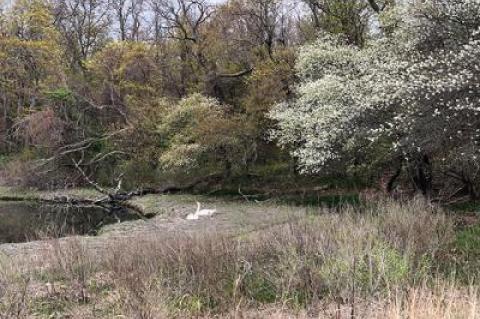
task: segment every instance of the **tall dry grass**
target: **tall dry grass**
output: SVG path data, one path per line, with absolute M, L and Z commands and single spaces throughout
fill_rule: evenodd
M 385 201 L 356 208 L 346 207 L 336 211 L 321 210 L 317 213 L 300 216 L 288 223 L 254 233 L 236 235 L 208 234 L 142 237 L 117 240 L 101 251 L 90 251 L 78 240 L 66 245 L 54 245 L 43 257 L 40 264 L 21 274 L 4 271 L 0 276 L 1 310 L 19 314 L 11 318 L 26 318 L 35 311 L 50 315 L 55 307 L 64 314 L 76 318 L 112 318 L 118 314 L 126 318 L 218 317 L 233 318 L 473 318 L 479 317 L 478 295 L 474 284 L 465 286 L 448 275 L 446 253 L 454 235 L 453 221 L 439 210 L 418 200 L 405 203 Z
M 355 309 L 354 318 L 382 319 L 475 319 L 480 317 L 480 298 L 476 289 L 472 287 L 468 288 L 460 288 L 447 285 L 441 285 L 433 288 L 427 287 L 412 288 L 402 293 L 398 292 L 388 298 L 382 299 L 377 299 L 373 298 L 358 300 L 353 306 Z M 317 312 L 313 311 L 300 311 L 294 313 L 278 307 L 262 310 L 233 312 L 221 318 L 235 318 L 252 319 L 256 318 L 275 319 L 288 319 L 292 318 L 305 319 L 328 319 L 332 318 L 339 319 L 348 319 L 352 318 L 352 305 L 340 305 L 331 304 L 327 305 L 322 305 L 323 309 Z

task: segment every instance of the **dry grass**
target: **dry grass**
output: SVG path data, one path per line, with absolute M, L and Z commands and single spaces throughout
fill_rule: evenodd
M 402 319 L 406 318 L 413 319 L 458 319 L 460 318 L 471 319 L 479 318 L 480 314 L 479 304 L 480 300 L 478 293 L 473 288 L 469 289 L 460 289 L 449 286 L 439 286 L 433 289 L 427 287 L 417 288 L 413 288 L 404 293 L 397 293 L 389 298 L 381 300 L 360 300 L 354 305 L 355 309 L 355 317 L 359 318 L 378 319 Z M 352 305 L 337 305 L 331 304 L 325 305 L 324 310 L 307 312 L 301 311 L 296 313 L 288 312 L 282 309 L 274 308 L 261 311 L 249 311 L 233 313 L 222 318 L 240 318 L 249 319 L 260 318 L 281 319 L 294 318 L 303 319 L 352 318 Z
M 233 236 L 215 234 L 163 236 L 144 238 L 140 237 L 116 242 L 101 253 L 86 250 L 79 239 L 70 241 L 67 245 L 54 244 L 39 261 L 22 270 L 8 261 L 3 264 L 0 276 L 1 318 L 133 318 L 352 318 L 458 318 L 475 318 L 479 316 L 479 297 L 473 285 L 464 285 L 444 273 L 449 257 L 448 248 L 454 236 L 453 222 L 441 212 L 418 201 L 406 203 L 381 202 L 377 205 L 365 205 L 362 209 L 346 207 L 335 213 L 323 210 L 288 223 L 255 233 Z

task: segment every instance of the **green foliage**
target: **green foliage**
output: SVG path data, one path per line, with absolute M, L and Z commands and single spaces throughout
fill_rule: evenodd
M 295 197 L 290 198 L 287 196 L 282 200 L 289 204 L 290 204 L 318 206 L 323 207 L 321 206 L 332 208 L 336 207 L 340 207 L 344 205 L 358 205 L 360 202 L 358 194 L 329 195 L 314 194 L 310 195 L 306 195 L 305 197 Z
M 358 271 L 359 281 L 362 286 L 366 286 L 370 285 L 370 289 L 375 290 L 375 284 L 387 288 L 398 286 L 408 279 L 410 274 L 410 269 L 407 258 L 398 251 L 387 244 L 379 243 L 373 248 L 371 252 L 366 255 L 360 263 Z
M 70 89 L 66 88 L 58 88 L 58 89 L 51 91 L 46 92 L 46 97 L 54 102 L 59 102 L 64 103 L 71 104 L 75 102 L 75 99 L 73 93 Z
M 54 318 L 62 315 L 71 303 L 66 300 L 62 300 L 61 298 L 49 297 L 39 297 L 33 301 L 30 309 L 34 315 L 38 316 L 42 316 L 48 318 Z
M 158 87 L 156 66 L 153 60 L 154 56 L 151 47 L 145 43 L 137 42 L 112 42 L 100 51 L 95 54 L 92 58 L 85 62 L 85 66 L 89 72 L 91 77 L 91 84 L 93 89 L 100 94 L 106 89 L 114 90 L 115 94 L 118 94 L 120 99 L 124 100 L 130 96 L 133 97 L 153 98 L 162 92 L 157 92 Z
M 455 265 L 451 268 L 449 270 L 453 271 L 461 278 L 468 282 L 478 280 L 480 275 L 480 225 L 471 226 L 464 230 L 458 232 L 454 242 L 452 245 L 453 253 L 455 260 Z
M 297 75 L 300 81 L 296 91 L 295 99 L 277 104 L 270 112 L 270 118 L 278 123 L 271 134 L 280 146 L 290 149 L 303 173 L 321 173 L 330 169 L 354 172 L 370 171 L 374 172 L 385 171 L 385 175 L 393 176 L 391 163 L 402 160 L 416 189 L 429 197 L 434 177 L 445 181 L 444 188 L 457 184 L 473 198 L 478 181 L 476 171 L 479 164 L 476 143 L 479 134 L 464 127 L 480 127 L 476 120 L 478 111 L 478 92 L 472 88 L 476 87 L 480 73 L 471 67 L 471 61 L 479 60 L 480 52 L 478 33 L 480 4 L 462 0 L 454 3 L 450 1 L 426 1 L 421 4 L 405 3 L 391 13 L 384 25 L 395 24 L 393 16 L 398 17 L 399 25 L 381 36 L 373 38 L 362 45 L 340 35 L 332 35 L 343 31 L 326 33 L 315 43 L 301 46 L 296 63 Z M 342 11 L 355 2 L 334 2 Z M 458 20 L 468 21 L 472 31 L 462 28 Z M 468 80 L 459 82 L 452 79 L 469 74 Z M 445 176 L 451 177 L 457 181 L 446 180 Z M 438 168 L 432 171 L 433 161 Z
M 474 201 L 463 201 L 465 202 L 460 202 L 451 204 L 447 206 L 448 208 L 449 209 L 459 213 L 474 212 L 480 212 L 480 202 Z
M 179 0 L 185 10 L 177 11 L 170 1 L 157 1 L 153 7 L 140 1 L 127 10 L 127 2 L 74 0 L 71 5 L 56 1 L 36 0 L 15 0 L 0 12 L 0 102 L 4 111 L 0 119 L 1 147 L 12 159 L 27 149 L 35 154 L 22 164 L 35 168 L 34 161 L 48 158 L 49 169 L 37 168 L 38 172 L 64 172 L 67 186 L 82 183 L 71 164 L 73 159 L 82 159 L 88 174 L 100 183 L 110 184 L 122 173 L 130 179 L 124 186 L 160 184 L 166 180 L 191 180 L 206 175 L 224 173 L 223 182 L 251 182 L 252 172 L 263 170 L 263 184 L 286 180 L 280 187 L 298 188 L 300 183 L 293 176 L 299 171 L 324 177 L 333 175 L 365 181 L 382 178 L 390 173 L 392 160 L 404 159 L 408 166 L 402 173 L 412 170 L 421 154 L 443 159 L 441 167 L 455 170 L 451 188 L 463 187 L 475 198 L 477 178 L 463 173 L 477 169 L 475 141 L 477 112 L 475 90 L 477 71 L 470 63 L 477 60 L 477 46 L 478 7 L 462 0 L 457 7 L 448 1 L 401 4 L 390 0 L 371 2 L 356 0 L 303 0 L 308 10 L 294 19 L 287 1 L 231 1 L 215 6 L 207 5 L 207 1 Z M 471 71 L 473 78 L 449 94 L 450 75 L 462 75 Z M 463 112 L 450 109 L 446 99 L 433 89 L 438 85 Z M 469 22 L 467 28 L 459 26 L 456 15 Z M 417 78 L 442 79 L 442 83 L 421 81 Z M 471 154 L 468 164 L 461 154 Z M 54 177 L 45 175 L 46 184 L 58 185 L 47 181 Z M 466 91 L 465 105 L 459 102 Z M 422 25 L 421 32 L 416 32 L 416 25 Z M 448 65 L 448 72 L 443 72 L 443 64 Z M 430 139 L 432 130 L 438 138 Z
M 265 303 L 263 304 L 273 303 L 278 299 L 279 293 L 274 283 L 270 281 L 268 277 L 262 276 L 261 272 L 254 272 L 248 274 L 245 276 L 242 289 L 247 297 L 259 303 Z
M 345 288 L 355 286 L 357 290 L 372 293 L 376 291 L 387 291 L 403 284 L 409 279 L 411 274 L 408 260 L 398 251 L 387 244 L 388 243 L 377 242 L 373 248 L 367 251 L 361 252 L 365 255 L 360 254 L 356 254 L 353 260 L 344 259 L 337 256 L 327 259 L 321 267 L 319 274 L 324 281 L 329 291 L 336 291 L 337 293 L 345 290 Z
M 479 257 L 480 249 L 480 225 L 475 225 L 477 226 L 472 226 L 458 233 L 456 238 L 455 245 L 456 249 L 458 250 L 460 254 L 472 257 L 472 260 Z
M 210 309 L 215 309 L 216 305 L 215 301 L 201 296 L 189 295 L 185 295 L 180 298 L 176 298 L 171 302 L 172 311 L 175 312 L 179 311 L 186 312 L 190 314 L 200 314 L 206 312 Z
M 9 157 L 6 155 L 0 154 L 0 167 L 4 165 L 9 161 Z
M 127 189 L 134 189 L 144 187 L 153 187 L 158 184 L 162 177 L 163 177 L 157 166 L 154 164 L 158 163 L 155 160 L 140 158 L 139 157 L 124 161 L 119 166 L 118 170 L 123 173 L 123 177 L 125 181 L 124 187 Z
M 265 125 L 269 123 L 265 118 L 266 115 L 274 105 L 287 99 L 288 95 L 294 84 L 294 66 L 295 56 L 291 50 L 286 49 L 276 53 L 273 60 L 267 60 L 260 62 L 248 79 L 247 93 L 243 102 L 245 108 L 247 113 L 251 118 L 254 123 L 258 125 L 260 130 L 266 130 Z
M 180 101 L 170 109 L 165 117 L 158 126 L 158 133 L 163 137 L 166 147 L 159 159 L 162 167 L 167 170 L 179 170 L 187 173 L 194 169 L 203 168 L 209 169 L 212 164 L 211 169 L 230 174 L 233 167 L 242 165 L 242 159 L 249 153 L 250 134 L 242 125 L 242 116 L 230 115 L 226 106 L 220 105 L 216 100 L 195 94 Z
M 118 16 L 110 14 L 117 4 L 100 1 L 88 2 L 73 6 L 41 0 L 17 0 L 0 14 L 0 97 L 7 110 L 0 121 L 0 133 L 7 138 L 1 146 L 13 154 L 29 149 L 36 154 L 22 164 L 28 165 L 39 159 L 50 159 L 48 171 L 65 172 L 66 186 L 81 182 L 71 165 L 71 159 L 83 159 L 87 173 L 100 184 L 109 184 L 122 173 L 130 179 L 124 187 L 158 184 L 162 178 L 192 178 L 209 173 L 224 173 L 226 177 L 246 172 L 257 159 L 258 150 L 264 146 L 264 136 L 270 125 L 263 116 L 272 104 L 285 99 L 293 82 L 292 73 L 294 54 L 291 48 L 274 45 L 268 53 L 263 43 L 251 42 L 253 34 L 245 34 L 241 44 L 229 35 L 224 36 L 226 24 L 237 31 L 242 29 L 232 18 L 236 5 L 218 8 L 219 15 L 210 15 L 196 27 L 191 20 L 196 13 L 188 12 L 171 30 L 175 37 L 152 42 L 154 26 L 139 25 L 129 38 L 123 29 L 121 41 L 114 40 L 116 24 L 111 19 Z M 187 38 L 180 38 L 182 26 L 186 28 Z M 128 12 L 126 19 L 133 18 L 134 11 Z M 51 177 L 45 176 L 45 188 Z M 148 10 L 146 5 L 137 10 Z
M 350 44 L 360 46 L 364 45 L 367 34 L 367 25 L 369 22 L 370 15 L 368 5 L 367 7 L 363 1 L 353 1 L 349 0 L 345 1 L 327 0 L 323 4 L 327 9 L 320 22 L 319 28 L 333 34 L 345 36 Z

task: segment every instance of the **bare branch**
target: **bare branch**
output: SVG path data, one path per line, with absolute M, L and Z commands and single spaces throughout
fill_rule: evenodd
M 72 162 L 77 170 L 81 173 L 86 182 L 90 185 L 96 190 L 100 193 L 106 195 L 110 197 L 111 195 L 108 191 L 103 188 L 92 180 L 90 178 L 86 173 L 80 166 L 81 165 L 81 161 L 78 162 L 76 161 L 72 158 Z

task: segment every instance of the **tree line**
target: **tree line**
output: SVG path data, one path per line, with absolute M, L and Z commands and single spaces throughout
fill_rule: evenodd
M 16 0 L 0 7 L 0 148 L 3 182 L 18 185 L 56 188 L 82 185 L 86 175 L 103 184 L 114 185 L 121 179 L 129 187 L 155 185 L 165 180 L 190 180 L 214 174 L 224 181 L 239 176 L 248 176 L 262 166 L 274 172 L 276 166 L 288 167 L 279 174 L 356 174 L 369 181 L 384 179 L 389 192 L 402 182 L 427 195 L 433 192 L 476 195 L 477 173 L 478 52 L 479 2 L 464 0 L 430 0 L 421 2 L 384 0 L 231 0 L 215 4 L 204 0 Z

